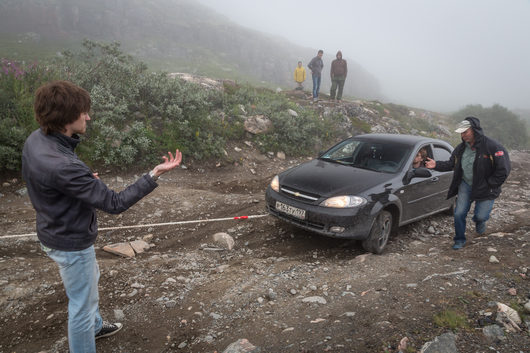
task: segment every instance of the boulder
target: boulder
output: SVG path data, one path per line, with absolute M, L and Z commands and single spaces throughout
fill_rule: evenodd
M 138 254 L 142 253 L 150 248 L 150 245 L 146 242 L 142 240 L 137 240 L 130 242 L 130 244 L 134 251 Z
M 420 353 L 458 353 L 456 346 L 456 336 L 452 332 L 448 332 L 437 337 L 432 341 L 425 343 L 422 347 Z
M 490 326 L 486 326 L 482 329 L 485 337 L 489 340 L 493 342 L 499 342 L 506 339 L 506 338 L 504 334 L 504 330 L 498 325 L 488 325 Z
M 254 134 L 260 134 L 265 133 L 271 130 L 273 126 L 272 122 L 268 118 L 263 115 L 257 115 L 246 118 L 244 123 L 244 127 L 247 132 Z
M 235 342 L 231 343 L 223 352 L 224 353 L 257 353 L 261 351 L 260 349 L 255 346 L 246 339 L 240 339 Z
M 135 253 L 132 247 L 129 243 L 115 243 L 117 244 L 112 244 L 104 246 L 103 249 L 104 251 L 117 255 L 129 258 L 135 257 Z
M 213 240 L 217 243 L 224 248 L 228 250 L 232 250 L 235 244 L 235 242 L 233 238 L 228 234 L 223 232 L 218 232 L 220 233 L 215 233 L 213 236 Z

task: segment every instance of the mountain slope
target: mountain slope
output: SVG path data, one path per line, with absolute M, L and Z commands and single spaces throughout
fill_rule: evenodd
M 104 41 L 120 41 L 125 50 L 156 68 L 171 71 L 182 71 L 219 78 L 229 78 L 261 84 L 276 85 L 288 88 L 293 86 L 292 73 L 299 59 L 306 65 L 316 53 L 316 49 L 299 47 L 282 38 L 271 36 L 239 26 L 204 6 L 189 0 L 93 0 L 89 1 L 73 0 L 0 0 L 0 56 L 16 59 L 37 59 L 80 44 L 83 38 Z M 345 94 L 365 98 L 381 98 L 379 85 L 376 79 L 348 57 L 350 77 L 345 86 Z M 323 92 L 330 86 L 328 75 L 323 75 Z M 324 56 L 327 73 L 333 56 Z M 306 88 L 311 86 L 310 76 L 306 82 Z

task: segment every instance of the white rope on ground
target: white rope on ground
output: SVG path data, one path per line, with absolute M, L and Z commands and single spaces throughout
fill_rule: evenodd
M 184 221 L 170 222 L 162 223 L 144 224 L 124 226 L 98 228 L 98 232 L 103 231 L 134 228 L 153 227 L 159 226 L 176 225 L 188 224 L 195 223 L 201 223 L 221 221 L 232 220 L 240 220 L 258 218 L 268 216 L 268 214 L 262 214 L 260 215 L 241 216 L 233 217 L 222 218 L 210 219 L 198 220 Z M 25 234 L 11 235 L 6 235 L 0 236 L 0 240 L 3 239 L 18 238 L 23 237 L 36 236 L 38 233 L 29 233 Z

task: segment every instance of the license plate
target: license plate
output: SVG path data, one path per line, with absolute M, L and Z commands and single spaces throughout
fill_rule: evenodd
M 306 211 L 302 209 L 288 205 L 278 201 L 276 201 L 276 209 L 279 211 L 300 219 L 305 219 Z

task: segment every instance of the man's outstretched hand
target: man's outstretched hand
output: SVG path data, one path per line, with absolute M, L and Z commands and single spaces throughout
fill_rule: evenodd
M 180 164 L 182 160 L 182 154 L 177 148 L 174 155 L 170 152 L 168 152 L 169 159 L 167 156 L 163 156 L 164 162 L 156 166 L 153 170 L 154 173 L 157 177 L 164 173 L 169 171 L 180 165 Z
M 428 157 L 426 159 L 425 166 L 430 169 L 434 169 L 436 166 L 436 161 Z

